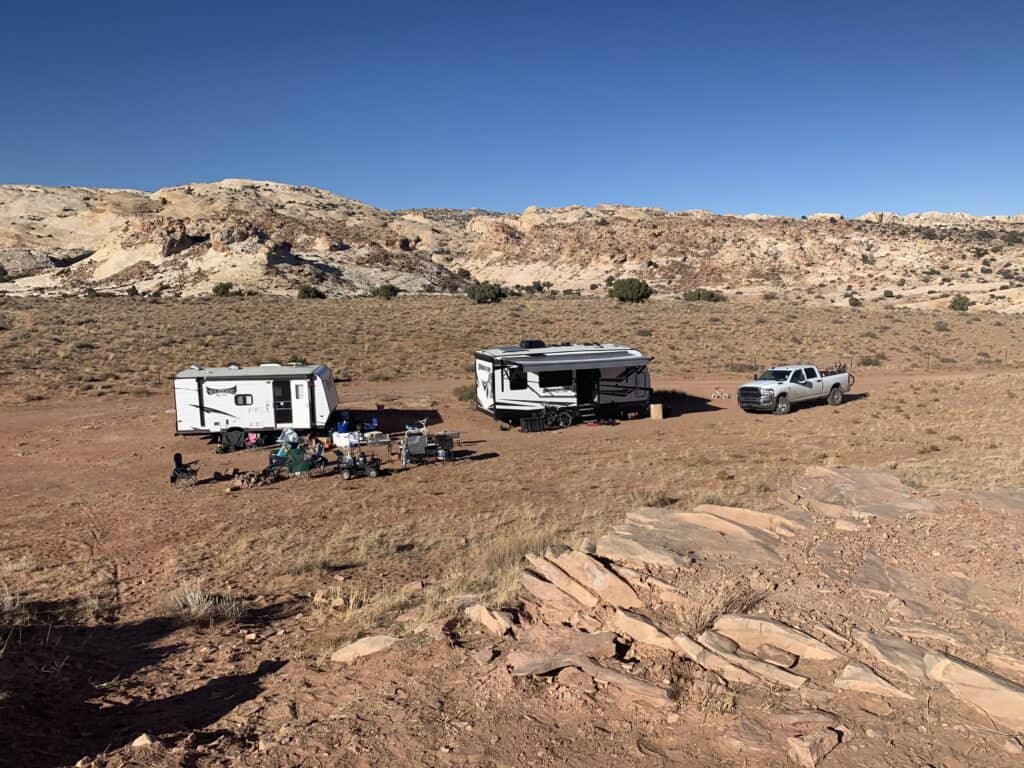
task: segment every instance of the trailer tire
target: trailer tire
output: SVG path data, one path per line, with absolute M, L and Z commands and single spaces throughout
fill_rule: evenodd
M 374 466 L 372 466 L 367 469 L 366 473 L 367 477 L 372 478 L 376 478 L 378 475 L 378 469 Z
M 791 409 L 791 405 L 786 395 L 780 395 L 776 397 L 774 413 L 778 415 L 786 415 L 790 413 Z
M 349 468 L 343 468 L 340 473 L 342 479 L 347 481 L 351 479 L 352 473 Z
M 843 400 L 843 395 L 842 391 L 838 385 L 834 385 L 829 394 L 827 400 L 828 404 L 832 406 L 839 406 Z
M 239 428 L 231 428 L 221 433 L 220 441 L 222 446 L 228 451 L 239 450 L 243 449 L 245 445 L 245 431 Z
M 572 410 L 568 409 L 559 412 L 556 417 L 557 426 L 561 428 L 567 428 L 573 424 L 575 415 Z

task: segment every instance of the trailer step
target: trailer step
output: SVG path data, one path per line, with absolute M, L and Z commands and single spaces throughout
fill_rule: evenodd
M 596 411 L 593 405 L 579 405 L 576 410 L 578 419 L 582 423 L 597 423 L 597 416 Z

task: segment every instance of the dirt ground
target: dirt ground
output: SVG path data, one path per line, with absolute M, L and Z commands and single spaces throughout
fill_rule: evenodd
M 381 403 L 397 422 L 430 413 L 432 425 L 463 431 L 462 456 L 450 465 L 396 469 L 377 479 L 303 478 L 236 492 L 214 474 L 258 468 L 267 460 L 260 449 L 221 455 L 201 439 L 174 437 L 170 393 L 56 397 L 0 406 L 0 591 L 6 616 L 0 646 L 0 765 L 86 765 L 539 765 L 787 765 L 786 755 L 737 753 L 724 736 L 751 710 L 770 712 L 797 705 L 792 693 L 757 692 L 711 701 L 686 685 L 694 671 L 673 667 L 680 693 L 670 714 L 578 693 L 550 678 L 510 677 L 499 662 L 483 664 L 471 653 L 493 642 L 462 617 L 461 608 L 478 600 L 497 608 L 517 605 L 516 571 L 523 555 L 553 543 L 582 544 L 644 504 L 734 504 L 768 511 L 780 508 L 779 495 L 809 466 L 863 466 L 888 470 L 929 498 L 949 500 L 939 524 L 882 523 L 843 538 L 826 531 L 771 570 L 695 573 L 701 589 L 756 582 L 771 584 L 764 606 L 844 627 L 879 627 L 890 609 L 884 600 L 855 600 L 826 584 L 814 552 L 831 547 L 830 566 L 857 569 L 869 550 L 901 568 L 916 585 L 938 584 L 952 569 L 970 576 L 969 611 L 937 606 L 944 624 L 970 639 L 969 661 L 993 648 L 1024 657 L 1024 605 L 1021 513 L 968 505 L 957 493 L 1018 485 L 1024 457 L 1019 441 L 1024 419 L 1017 399 L 1024 376 L 1013 364 L 934 371 L 906 368 L 859 370 L 853 396 L 840 407 L 802 407 L 787 417 L 743 414 L 732 400 L 710 400 L 716 387 L 732 393 L 745 375 L 663 365 L 653 384 L 669 396 L 671 417 L 537 434 L 506 430 L 453 395 L 463 375 L 360 376 L 338 387 L 347 406 L 371 410 Z M 851 734 L 825 765 L 1015 765 L 1004 734 L 976 712 L 954 702 L 941 718 L 929 707 L 866 713 L 852 703 L 841 714 Z M 184 583 L 232 601 L 237 610 L 223 621 L 186 621 L 169 603 Z M 386 632 L 402 639 L 390 651 L 343 666 L 329 661 L 331 650 L 362 635 Z M 201 483 L 189 490 L 169 486 L 171 455 L 199 460 Z M 468 355 L 471 349 L 446 352 L 449 368 Z M 128 746 L 143 732 L 156 743 L 145 747 Z

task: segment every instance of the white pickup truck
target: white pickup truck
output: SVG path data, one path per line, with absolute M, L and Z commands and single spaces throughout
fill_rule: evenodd
M 737 400 L 743 411 L 762 411 L 785 415 L 798 403 L 825 399 L 830 405 L 837 406 L 841 404 L 844 395 L 853 387 L 854 376 L 846 371 L 846 366 L 841 364 L 831 371 L 820 371 L 814 366 L 806 364 L 791 364 L 772 368 L 759 375 L 756 379 L 739 386 Z

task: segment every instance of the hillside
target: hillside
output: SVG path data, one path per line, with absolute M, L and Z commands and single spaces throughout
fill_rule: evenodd
M 756 215 L 738 216 L 609 205 L 525 210 L 521 215 L 442 209 L 386 211 L 318 189 L 259 181 L 229 180 L 167 188 L 151 193 L 129 190 L 0 185 L 0 263 L 14 280 L 1 286 L 10 293 L 77 293 L 89 288 L 120 292 L 129 289 L 191 295 L 206 294 L 220 281 L 257 293 L 290 294 L 301 284 L 314 283 L 330 296 L 359 295 L 386 281 L 412 292 L 459 291 L 468 278 L 514 285 L 550 283 L 554 290 L 602 291 L 609 280 L 626 275 L 642 276 L 664 295 L 698 286 L 715 287 L 734 297 L 772 293 L 810 303 L 845 302 L 850 293 L 895 304 L 944 305 L 953 291 L 967 293 L 979 306 L 1007 310 L 1024 306 L 1024 216 L 979 218 L 963 214 L 867 214 L 853 221 L 828 213 L 795 219 Z

